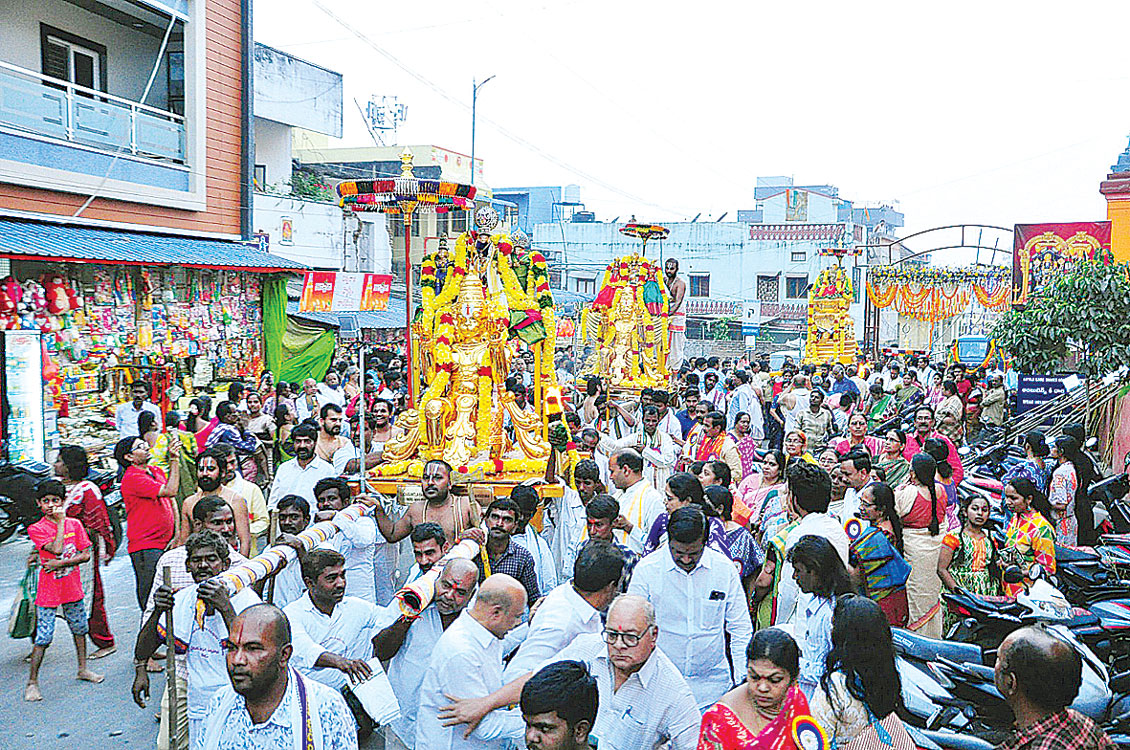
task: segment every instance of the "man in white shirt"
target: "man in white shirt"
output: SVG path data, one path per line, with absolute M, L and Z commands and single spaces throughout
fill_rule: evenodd
M 483 582 L 474 603 L 440 636 L 424 674 L 420 690 L 415 745 L 422 750 L 503 750 L 524 736 L 524 723 L 517 709 L 493 710 L 465 737 L 463 727 L 444 726 L 439 711 L 450 703 L 449 695 L 459 698 L 488 696 L 502 686 L 502 640 L 519 622 L 526 609 L 526 592 L 522 584 L 508 575 L 499 573 L 491 576 Z
M 593 461 L 597 464 L 600 474 L 600 481 L 605 487 L 609 487 L 611 483 L 610 476 L 610 461 L 602 446 L 602 442 L 608 445 L 612 444 L 611 440 L 603 437 L 597 429 L 590 427 L 581 430 L 578 452 L 581 457 L 586 457 Z
M 655 390 L 652 394 L 652 402 L 658 411 L 659 417 L 658 429 L 669 435 L 677 448 L 683 445 L 683 436 L 682 425 L 675 413 L 669 406 L 670 394 L 664 390 Z
M 644 460 L 639 453 L 631 449 L 622 449 L 615 452 L 610 460 L 610 479 L 617 492 L 612 495 L 620 503 L 622 515 L 617 521 L 617 540 L 634 551 L 642 553 L 647 535 L 656 519 L 664 510 L 663 495 L 643 477 Z
M 279 570 L 267 584 L 266 590 L 269 603 L 282 608 L 299 599 L 306 591 L 299 562 L 301 555 L 305 553 L 305 547 L 296 537 L 309 526 L 312 519 L 311 507 L 305 499 L 299 495 L 289 494 L 277 501 L 277 521 L 280 534 L 276 540 L 276 544 L 286 544 L 294 548 L 299 557 Z
M 808 535 L 825 537 L 838 552 L 845 567 L 849 568 L 848 557 L 849 543 L 842 524 L 828 512 L 831 490 L 831 480 L 827 472 L 817 465 L 801 461 L 790 463 L 786 471 L 789 491 L 788 500 L 791 515 L 800 517 L 800 521 L 788 534 L 785 544 L 785 556 L 801 537 Z M 794 622 L 797 611 L 803 611 L 810 596 L 801 592 L 794 578 L 792 562 L 786 561 L 776 563 L 784 565 L 779 581 L 775 625 Z
M 577 636 L 583 633 L 598 633 L 601 628 L 601 615 L 619 592 L 623 574 L 624 560 L 621 554 L 609 541 L 589 540 L 582 547 L 574 563 L 571 582 L 564 583 L 551 591 L 539 605 L 529 625 L 529 633 L 509 663 L 504 673 L 504 680 L 510 681 L 535 669 L 547 659 L 568 645 Z
M 318 419 L 321 405 L 317 381 L 312 378 L 307 378 L 302 383 L 303 392 L 295 396 L 295 411 L 299 424 L 311 418 Z
M 444 556 L 444 550 L 449 548 L 445 531 L 439 524 L 432 522 L 425 522 L 414 526 L 409 538 L 413 548 L 414 562 L 403 583 L 407 584 L 413 582 L 429 571 Z
M 315 452 L 318 430 L 311 425 L 300 424 L 291 431 L 294 448 L 295 458 L 283 463 L 277 468 L 270 492 L 270 502 L 275 503 L 284 496 L 294 494 L 304 498 L 311 507 L 317 505 L 313 487 L 323 478 L 339 476 L 331 464 L 316 456 Z
M 132 437 L 139 437 L 138 422 L 141 413 L 147 411 L 156 416 L 158 428 L 161 423 L 161 411 L 154 403 L 148 401 L 149 387 L 147 383 L 139 380 L 134 382 L 131 386 L 132 401 L 117 405 L 115 412 L 115 424 L 117 428 L 119 438 Z
M 521 515 L 518 521 L 518 527 L 512 536 L 513 540 L 527 550 L 533 556 L 539 592 L 549 592 L 558 585 L 557 563 L 552 555 L 549 545 L 530 523 L 537 511 L 540 501 L 537 491 L 531 486 L 519 485 L 512 490 L 510 499 L 518 505 Z
M 599 480 L 599 469 L 591 459 L 580 459 L 572 471 L 577 490 L 562 482 L 562 494 L 560 498 L 550 500 L 544 508 L 542 536 L 547 540 L 556 565 L 559 581 L 567 580 L 572 569 L 565 564 L 569 549 L 584 533 L 586 519 L 585 514 L 585 504 L 596 494 L 594 490 Z
M 357 736 L 354 722 L 340 694 L 290 668 L 292 648 L 290 624 L 282 611 L 271 605 L 259 604 L 248 608 L 234 619 L 226 647 L 227 684 L 220 688 L 207 707 L 201 731 L 193 737 L 193 750 L 221 750 L 255 748 L 308 748 L 312 750 L 357 750 Z
M 659 428 L 660 419 L 658 409 L 652 405 L 643 406 L 640 426 L 631 434 L 615 442 L 616 450 L 631 449 L 640 453 L 644 460 L 644 477 L 661 493 L 675 465 L 676 447 L 670 435 Z
M 828 512 L 843 522 L 858 516 L 860 507 L 860 495 L 862 491 L 871 481 L 870 473 L 872 468 L 871 458 L 864 450 L 856 449 L 844 455 L 841 459 L 840 466 L 842 479 L 847 486 L 842 504 L 837 508 L 830 505 Z
M 650 750 L 659 746 L 676 750 L 694 750 L 697 746 L 701 717 L 693 694 L 684 677 L 662 650 L 656 647 L 659 636 L 655 609 L 650 602 L 638 596 L 624 595 L 613 601 L 603 633 L 581 635 L 567 648 L 555 656 L 552 661 L 576 660 L 585 664 L 597 682 L 599 701 L 597 717 L 591 735 L 603 746 L 621 750 Z
M 354 520 L 336 519 L 340 531 L 320 546 L 336 550 L 345 557 L 346 594 L 383 606 L 390 602 L 394 593 L 391 572 L 388 568 L 385 552 L 386 542 L 378 537 L 378 531 L 372 516 L 364 515 Z M 314 489 L 318 508 L 314 521 L 335 520 L 336 514 L 347 506 L 352 499 L 348 483 L 341 478 L 333 477 L 320 480 Z M 372 499 L 366 496 L 358 496 L 357 500 L 372 504 Z
M 345 405 L 345 400 L 344 391 L 341 386 L 341 376 L 336 370 L 331 369 L 326 372 L 322 383 L 318 384 L 317 389 L 319 400 L 319 404 L 323 406 L 328 403 L 333 403 L 343 409 Z
M 689 506 L 677 510 L 669 516 L 667 545 L 641 560 L 633 570 L 629 592 L 647 598 L 656 607 L 659 629 L 659 646 L 678 668 L 691 686 L 700 709 L 707 708 L 744 679 L 745 650 L 752 636 L 752 621 L 741 581 L 732 562 L 722 554 L 706 547 L 707 529 L 705 517 L 699 507 Z
M 811 393 L 807 386 L 808 382 L 806 376 L 799 374 L 793 377 L 791 386 L 782 393 L 778 400 L 779 408 L 785 419 L 784 430 L 785 434 L 797 428 L 797 417 L 801 412 L 809 409 L 809 401 Z
M 315 549 L 302 556 L 301 567 L 307 593 L 283 609 L 291 623 L 294 647 L 293 664 L 302 674 L 343 693 L 357 723 L 359 739 L 366 739 L 375 727 L 348 687 L 373 677 L 372 670 L 367 662 L 373 656 L 373 643 L 385 617 L 384 610 L 369 602 L 346 594 L 345 558 L 332 549 Z
M 396 740 L 410 750 L 414 747 L 420 687 L 424 677 L 424 667 L 430 659 L 442 634 L 456 621 L 471 599 L 477 587 L 478 569 L 470 560 L 455 558 L 445 564 L 442 572 L 436 581 L 433 599 L 417 617 L 400 616 L 380 631 L 373 642 L 375 656 L 388 663 L 388 676 L 401 708 L 401 716 L 391 724 L 391 731 L 395 736 L 386 731 L 386 748 L 396 748 Z
M 229 634 L 229 627 L 237 614 L 260 600 L 253 590 L 245 588 L 231 596 L 226 583 L 214 578 L 229 567 L 230 545 L 219 535 L 207 529 L 188 536 L 185 546 L 187 553 L 186 563 L 195 583 L 173 594 L 171 588 L 161 585 L 154 597 L 154 610 L 139 633 L 135 651 L 135 664 L 144 664 L 166 637 L 164 625 L 166 611 L 173 609 L 174 636 L 186 651 L 185 664 L 189 686 L 187 704 L 190 737 L 194 738 L 200 735 L 208 704 L 213 695 L 228 683 L 223 645 Z M 141 680 L 139 668 L 133 690 L 135 702 L 144 707 L 143 695 L 148 698 L 148 679 Z M 197 609 L 198 600 L 205 604 L 202 615 Z

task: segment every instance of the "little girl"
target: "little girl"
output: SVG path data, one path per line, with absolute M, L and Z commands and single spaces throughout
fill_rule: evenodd
M 797 603 L 798 616 L 795 631 L 802 648 L 798 685 L 807 697 L 811 696 L 824 673 L 826 658 L 832 647 L 832 618 L 836 597 L 851 592 L 852 588 L 849 576 L 836 550 L 825 537 L 805 535 L 788 551 L 788 559 L 793 564 L 794 576 L 798 586 L 805 595 Z
M 938 560 L 938 574 L 946 589 L 952 591 L 963 589 L 975 594 L 993 596 L 1001 595 L 1000 586 L 995 572 L 998 565 L 998 552 L 992 538 L 984 529 L 990 513 L 990 505 L 986 498 L 976 495 L 967 499 L 962 503 L 960 513 L 962 528 L 956 533 L 949 533 L 943 538 Z M 947 609 L 945 616 L 945 627 L 947 632 L 961 618 Z

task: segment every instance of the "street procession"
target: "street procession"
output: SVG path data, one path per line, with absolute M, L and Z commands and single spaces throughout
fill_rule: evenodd
M 0 0 L 0 612 L 8 617 L 0 653 L 0 749 L 260 750 L 1130 750 L 1130 117 L 1121 50 L 1093 31 L 1128 27 L 1130 7 L 1106 1 L 1073 10 L 958 4 L 943 14 L 885 0 L 867 8 L 719 3 L 703 14 L 688 6 L 567 2 L 358 6 L 330 0 Z M 1094 109 L 1085 117 L 1032 116 L 1054 92 Z M 1091 34 L 1094 48 L 1034 56 L 1033 45 Z

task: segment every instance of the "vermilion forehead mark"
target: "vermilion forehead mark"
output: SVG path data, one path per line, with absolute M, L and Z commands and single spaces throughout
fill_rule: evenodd
M 239 642 L 242 638 L 245 623 L 242 620 L 235 624 L 235 631 L 231 635 L 231 640 L 235 642 Z

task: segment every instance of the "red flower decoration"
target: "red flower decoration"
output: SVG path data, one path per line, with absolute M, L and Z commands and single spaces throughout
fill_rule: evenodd
M 449 313 L 441 313 L 440 322 L 444 324 L 453 324 L 454 322 L 453 316 Z
M 492 373 L 490 366 L 482 366 L 478 369 L 477 374 L 482 377 L 490 377 Z
M 466 465 L 462 465 L 457 468 L 458 473 L 464 474 L 468 474 L 468 469 Z
M 503 460 L 495 458 L 493 461 L 495 473 L 502 473 L 504 468 L 503 465 Z

